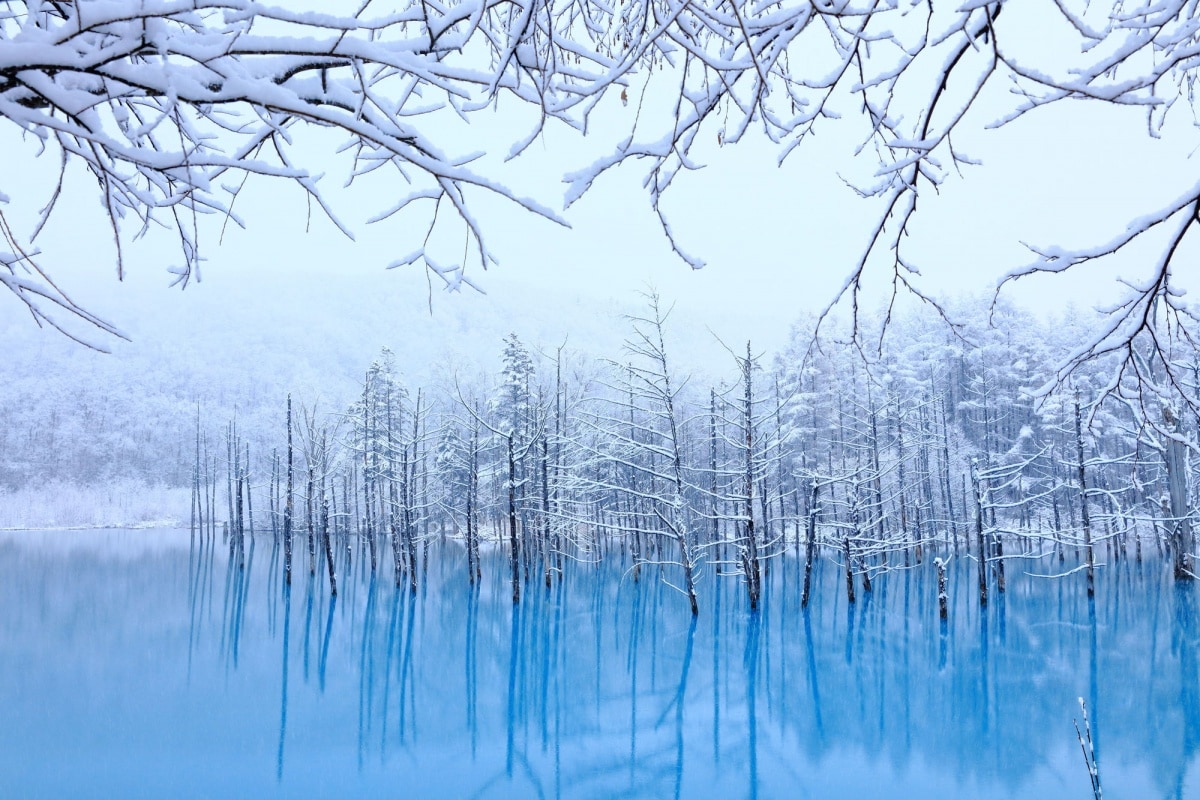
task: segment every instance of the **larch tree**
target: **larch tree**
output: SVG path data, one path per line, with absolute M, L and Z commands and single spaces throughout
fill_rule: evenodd
M 649 474 L 653 488 L 660 478 L 663 485 L 662 496 L 653 501 L 653 512 L 667 533 L 677 544 L 683 577 L 683 592 L 687 595 L 693 615 L 698 613 L 695 583 L 700 564 L 696 552 L 693 514 L 687 499 L 689 484 L 686 475 L 682 411 L 677 407 L 680 384 L 672 381 L 663 328 L 671 309 L 663 309 L 659 297 L 652 293 L 647 298 L 647 316 L 629 318 L 634 332 L 625 345 L 626 351 L 640 363 L 630 368 L 630 379 L 634 394 L 649 407 L 651 423 L 646 428 L 647 440 L 641 443 L 651 454 Z

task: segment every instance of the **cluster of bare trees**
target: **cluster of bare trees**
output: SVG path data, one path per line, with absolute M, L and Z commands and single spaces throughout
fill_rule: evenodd
M 1055 392 L 1036 393 L 1055 357 L 1054 326 L 1010 310 L 1000 326 L 961 335 L 909 319 L 902 345 L 886 344 L 870 362 L 855 345 L 799 338 L 770 365 L 749 346 L 730 351 L 726 379 L 705 387 L 673 371 L 669 355 L 668 310 L 652 295 L 643 314 L 629 319 L 630 335 L 619 359 L 589 361 L 563 352 L 532 354 L 515 334 L 505 338 L 499 381 L 429 393 L 404 386 L 388 350 L 365 371 L 360 397 L 350 407 L 325 416 L 305 407 L 294 419 L 289 399 L 285 453 L 272 453 L 268 474 L 255 477 L 234 425 L 225 432 L 229 530 L 239 542 L 248 524 L 252 486 L 266 487 L 270 532 L 289 540 L 303 532 L 310 574 L 325 560 L 334 586 L 332 541 L 369 559 L 372 571 L 388 562 L 396 583 L 417 590 L 433 537 L 461 541 L 469 584 L 480 579 L 482 547 L 505 551 L 514 603 L 533 585 L 553 586 L 569 561 L 627 558 L 629 579 L 660 578 L 681 591 L 695 613 L 706 572 L 741 580 L 752 609 L 760 602 L 764 570 L 790 549 L 803 561 L 803 604 L 808 604 L 812 566 L 822 557 L 840 565 L 851 601 L 882 572 L 932 559 L 970 558 L 977 563 L 979 603 L 1004 590 L 1008 564 L 1049 575 L 1084 569 L 1090 594 L 1096 567 L 1127 556 L 1141 560 L 1147 548 L 1173 559 L 1177 578 L 1191 578 L 1196 419 L 1180 411 L 1194 401 L 1198 383 L 1160 385 L 1158 418 L 1149 417 L 1150 402 L 1141 383 L 1136 404 L 1109 385 L 1100 369 Z M 218 466 L 198 428 L 195 497 L 211 521 Z

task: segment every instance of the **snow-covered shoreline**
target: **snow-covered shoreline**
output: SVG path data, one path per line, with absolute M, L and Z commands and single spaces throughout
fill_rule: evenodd
M 0 530 L 62 530 L 124 528 L 130 529 L 179 527 L 186 524 L 189 505 L 189 491 L 187 487 L 170 487 L 134 479 L 122 479 L 89 485 L 58 481 L 11 490 L 0 490 Z

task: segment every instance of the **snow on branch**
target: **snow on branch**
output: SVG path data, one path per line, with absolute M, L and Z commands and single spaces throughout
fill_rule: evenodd
M 641 164 L 650 205 L 675 253 L 696 268 L 703 264 L 671 223 L 663 200 L 680 174 L 700 167 L 700 143 L 738 144 L 753 128 L 778 145 L 781 162 L 825 128 L 836 124 L 868 168 L 844 177 L 870 208 L 874 223 L 828 310 L 848 302 L 856 324 L 862 291 L 873 280 L 941 307 L 914 282 L 922 267 L 906 236 L 925 195 L 979 163 L 954 143 L 959 130 L 997 126 L 1064 101 L 1129 107 L 1147 114 L 1147 135 L 1160 135 L 1173 108 L 1190 111 L 1200 55 L 1200 32 L 1189 0 L 1135 4 L 1061 0 L 1019 8 L 996 0 L 948 4 L 886 0 L 673 0 L 611 4 L 597 0 L 406 0 L 381 6 L 362 1 L 355 13 L 239 0 L 91 0 L 87 2 L 8 2 L 0 9 L 0 117 L 94 175 L 116 242 L 118 275 L 124 271 L 124 243 L 155 226 L 174 233 L 182 259 L 170 269 L 180 286 L 200 277 L 203 214 L 243 224 L 233 206 L 248 176 L 294 183 L 348 237 L 352 228 L 338 218 L 317 169 L 293 142 L 297 130 L 312 125 L 341 133 L 351 163 L 347 181 L 386 166 L 405 187 L 371 217 L 379 221 L 426 213 L 429 225 L 402 245 L 392 264 L 422 264 L 452 288 L 475 284 L 467 274 L 493 263 L 486 219 L 475 215 L 476 198 L 495 194 L 538 216 L 566 225 L 552 203 L 522 196 L 503 181 L 492 160 L 448 153 L 444 121 L 466 119 L 506 97 L 532 112 L 512 142 L 482 144 L 498 163 L 518 159 L 549 123 L 586 133 L 605 96 L 635 97 L 637 113 L 623 122 L 617 146 L 567 175 L 562 204 L 569 207 L 605 173 L 628 162 Z M 1135 238 L 1186 215 L 1151 279 L 1130 284 L 1131 303 L 1113 310 L 1113 325 L 1087 345 L 1078 358 L 1103 357 L 1148 332 L 1170 338 L 1194 323 L 1169 283 L 1173 255 L 1195 220 L 1194 193 L 1142 215 L 1117 237 L 1099 230 L 1093 245 L 1036 249 L 1037 262 L 1010 272 L 1003 284 L 1029 274 L 1079 268 L 1115 253 Z M 427 251 L 435 229 L 452 224 L 467 241 L 453 262 Z M 1021 46 L 1035 27 L 1065 35 L 1054 47 L 1034 50 Z M 32 234 L 20 239 L 27 251 L 58 201 L 57 191 Z

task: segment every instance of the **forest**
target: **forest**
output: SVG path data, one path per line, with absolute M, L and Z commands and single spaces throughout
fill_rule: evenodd
M 218 424 L 197 411 L 192 432 L 191 527 L 209 533 L 226 532 L 232 552 L 242 551 L 247 534 L 266 531 L 284 540 L 287 572 L 323 573 L 336 594 L 335 548 L 368 560 L 372 570 L 389 561 L 396 583 L 417 590 L 433 540 L 461 543 L 464 584 L 479 580 L 482 549 L 499 547 L 507 554 L 512 600 L 559 581 L 572 563 L 600 561 L 615 552 L 628 561 L 628 580 L 662 580 L 697 614 L 709 574 L 738 582 L 754 609 L 772 560 L 791 549 L 803 560 L 803 606 L 814 560 L 831 559 L 844 571 L 843 589 L 851 602 L 883 573 L 931 561 L 941 573 L 952 558 L 974 559 L 979 603 L 1005 588 L 1008 569 L 1049 576 L 1085 570 L 1091 595 L 1095 570 L 1129 557 L 1168 556 L 1177 579 L 1192 578 L 1191 470 L 1197 383 L 1171 380 L 1179 374 L 1200 375 L 1197 353 L 1133 348 L 1127 359 L 1092 359 L 1064 376 L 1057 373 L 1086 318 L 1045 319 L 1002 304 L 972 318 L 965 302 L 953 327 L 935 315 L 901 314 L 873 338 L 841 336 L 837 321 L 827 321 L 813 338 L 814 320 L 801 320 L 786 350 L 769 360 L 745 342 L 727 347 L 727 370 L 708 382 L 677 370 L 669 351 L 670 307 L 651 292 L 641 313 L 628 316 L 626 344 L 609 358 L 585 357 L 564 348 L 532 351 L 515 332 L 504 338 L 494 375 L 424 387 L 406 383 L 387 347 L 365 369 L 353 401 L 331 412 L 300 396 L 280 397 L 270 432 L 251 430 L 238 418 Z

